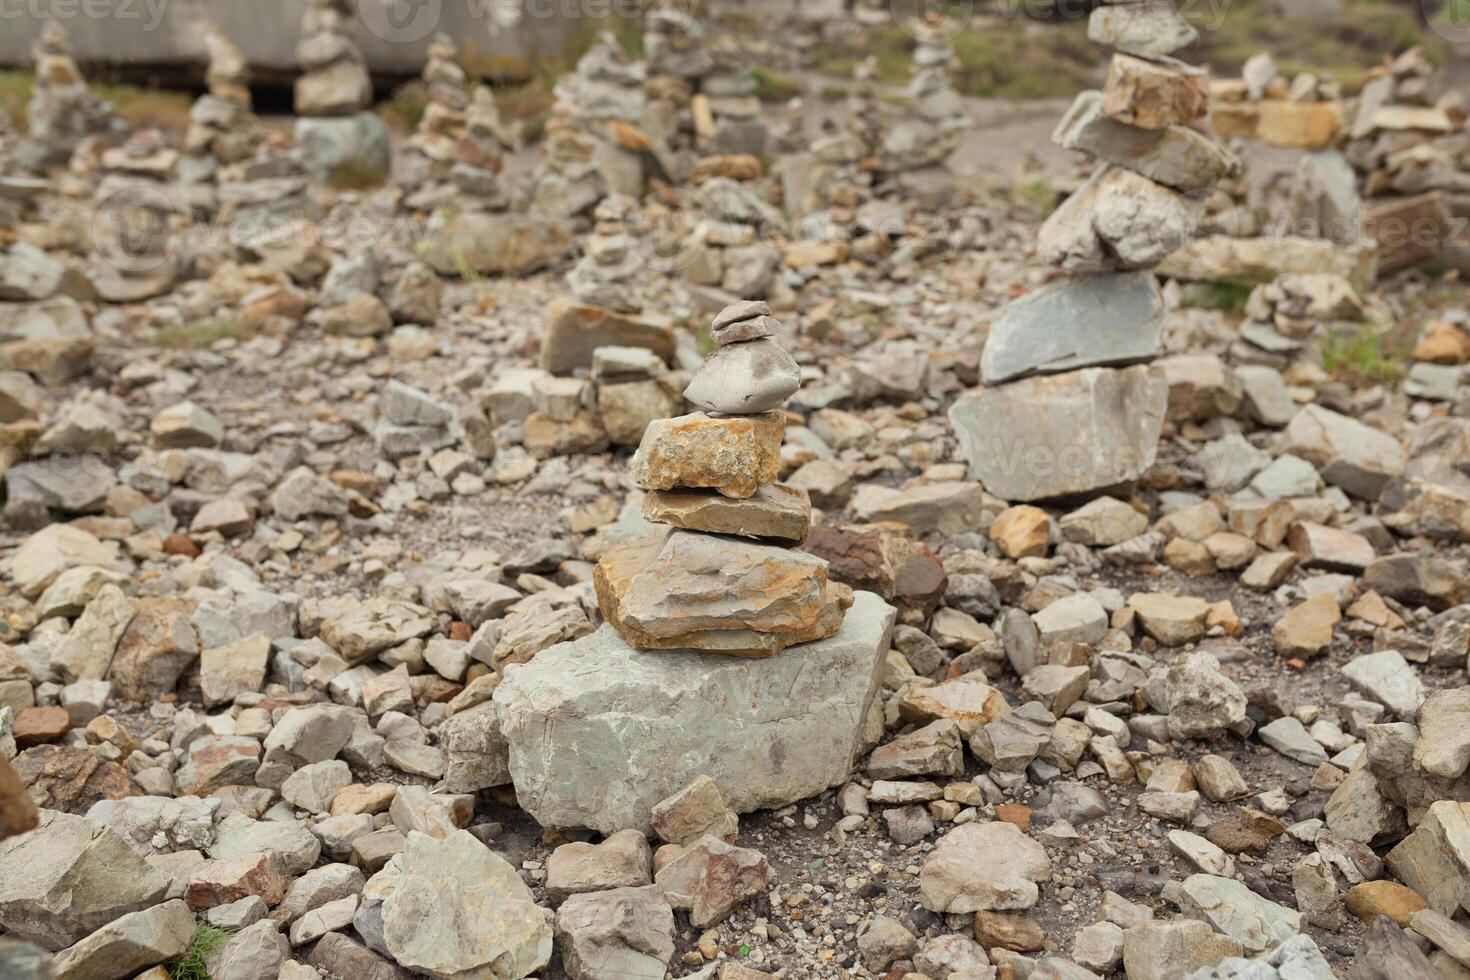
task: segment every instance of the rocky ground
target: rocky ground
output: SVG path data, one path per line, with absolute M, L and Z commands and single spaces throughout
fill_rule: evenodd
M 581 332 L 565 327 L 567 292 L 626 287 L 592 267 L 611 234 L 583 218 L 540 270 L 506 277 L 473 270 L 516 246 L 481 236 L 474 256 L 448 254 L 411 180 L 358 191 L 311 181 L 294 235 L 265 246 L 204 219 L 171 225 L 167 283 L 94 252 L 100 182 L 161 152 L 135 134 L 130 164 L 81 153 L 42 186 L 15 177 L 0 269 L 0 419 L 6 489 L 0 603 L 0 973 L 7 977 L 720 977 L 1017 978 L 1459 978 L 1470 974 L 1470 569 L 1470 406 L 1459 385 L 1470 356 L 1470 312 L 1455 274 L 1299 267 L 1297 241 L 1256 236 L 1270 281 L 1246 288 L 1173 258 L 1160 269 L 1158 348 L 1112 375 L 1155 379 L 1163 434 L 1123 426 L 1145 395 L 1094 396 L 1074 379 L 1120 359 L 1096 340 L 1106 304 L 1034 325 L 1037 349 L 1073 342 L 1070 399 L 970 412 L 1001 310 L 1058 278 L 1035 258 L 1038 228 L 1084 164 L 1051 146 L 1038 107 L 970 102 L 973 129 L 951 159 L 959 189 L 938 208 L 907 195 L 896 175 L 865 203 L 883 233 L 804 240 L 789 226 L 761 231 L 781 261 L 762 290 L 801 375 L 774 470 L 813 504 L 804 548 L 858 594 L 837 634 L 760 659 L 628 649 L 605 619 L 594 563 L 648 528 L 632 455 L 652 419 L 685 414 L 684 387 L 712 349 L 711 316 L 729 301 L 660 237 L 694 205 L 667 186 L 632 204 L 617 226 L 636 269 L 630 306 L 663 328 L 610 317 Z M 748 155 L 724 154 L 701 176 L 779 203 L 785 186 Z M 773 131 L 794 151 L 839 111 L 767 106 Z M 1073 494 L 1075 479 L 1118 468 L 1110 454 L 1144 461 L 1135 480 Z M 1247 153 L 1248 198 L 1265 198 L 1271 166 L 1299 152 Z M 252 195 L 298 186 L 263 162 Z M 505 176 L 528 180 L 540 161 L 533 148 Z

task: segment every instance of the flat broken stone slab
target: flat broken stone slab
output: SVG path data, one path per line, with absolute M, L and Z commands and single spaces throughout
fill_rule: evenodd
M 1031 292 L 1003 308 L 989 334 L 981 360 L 982 381 L 991 386 L 1032 374 L 1064 372 L 1091 366 L 1126 364 L 1149 359 L 1161 353 L 1160 337 L 1164 321 L 1164 302 L 1157 280 L 1148 271 L 1064 279 Z
M 949 411 L 964 457 L 986 490 L 1010 502 L 1025 502 L 1107 489 L 1138 479 L 1153 463 L 1167 407 L 1168 386 L 1161 371 L 1154 366 L 1139 365 L 1122 369 L 1095 368 L 1022 380 L 996 388 L 979 388 L 960 397 Z
M 649 491 L 644 498 L 642 513 L 646 520 L 695 531 L 768 539 L 798 544 L 805 540 L 811 524 L 811 504 L 806 491 L 782 484 L 774 484 L 759 489 L 753 497 L 742 500 L 734 500 L 714 492 L 694 490 Z
M 634 347 L 649 350 L 666 363 L 673 355 L 675 343 L 672 326 L 669 322 L 587 305 L 559 301 L 552 304 L 547 316 L 546 332 L 542 339 L 541 362 L 544 369 L 558 375 L 569 374 L 577 368 L 591 368 L 595 349 L 605 347 Z
M 509 668 L 494 697 L 501 729 L 510 747 L 510 768 L 520 805 L 544 826 L 592 828 L 604 834 L 630 828 L 648 831 L 654 805 L 707 774 L 737 813 L 782 806 L 817 794 L 846 780 L 878 731 L 870 720 L 896 611 L 872 593 L 858 592 L 837 634 L 763 660 L 690 656 L 687 651 L 638 651 L 607 626 L 580 640 L 549 647 L 527 664 Z
M 826 560 L 802 551 L 682 530 L 658 530 L 615 546 L 598 561 L 593 580 L 603 618 L 629 643 L 641 649 L 689 649 L 751 657 L 771 656 L 792 645 L 831 636 L 837 630 L 852 596 L 849 587 L 828 581 Z

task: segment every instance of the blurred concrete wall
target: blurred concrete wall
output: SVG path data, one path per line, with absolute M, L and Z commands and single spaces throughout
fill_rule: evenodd
M 0 65 L 28 65 L 30 45 L 48 18 L 65 25 L 78 58 L 86 65 L 107 65 L 125 69 L 199 69 L 205 57 L 199 26 L 206 17 L 220 25 L 239 46 L 263 80 L 282 80 L 295 72 L 294 52 L 304 0 L 0 0 Z M 359 0 L 352 32 L 375 74 L 394 77 L 418 75 L 431 37 L 440 31 L 454 37 L 468 66 L 481 75 L 504 78 L 525 76 L 537 65 L 563 57 L 582 30 L 582 13 L 607 10 L 607 0 Z

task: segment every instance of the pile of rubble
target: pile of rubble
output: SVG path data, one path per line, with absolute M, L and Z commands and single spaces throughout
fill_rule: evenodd
M 48 19 L 31 51 L 35 66 L 35 80 L 31 96 L 26 106 L 27 138 L 20 147 L 19 162 L 25 170 L 38 173 L 58 164 L 65 163 L 84 140 L 94 136 L 116 136 L 119 127 L 111 106 L 91 92 L 72 54 L 65 30 L 58 21 Z
M 247 62 L 238 47 L 217 26 L 210 24 L 205 34 L 208 63 L 205 78 L 208 91 L 197 99 L 190 110 L 190 127 L 184 138 L 179 177 L 186 183 L 211 183 L 216 179 L 219 167 L 241 162 L 255 155 L 264 136 L 252 108 L 253 102 L 249 86 L 251 76 Z

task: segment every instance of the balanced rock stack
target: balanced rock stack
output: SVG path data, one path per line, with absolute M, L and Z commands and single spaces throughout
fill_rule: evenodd
M 181 167 L 181 176 L 190 184 L 214 179 L 219 165 L 236 163 L 249 159 L 257 150 L 263 137 L 259 122 L 253 112 L 248 63 L 240 50 L 218 26 L 210 24 L 205 31 L 205 43 L 209 61 L 205 76 L 208 91 L 196 100 L 190 110 L 190 124 L 184 144 L 186 166 Z
M 953 185 L 953 177 L 946 163 L 973 124 L 952 84 L 951 71 L 956 61 L 950 37 L 955 28 L 952 22 L 941 16 L 929 14 L 917 21 L 912 28 L 917 41 L 914 56 L 914 73 L 906 90 L 913 110 L 887 133 L 877 155 L 877 165 L 882 172 L 890 174 L 907 190 L 918 195 L 922 203 L 929 207 L 937 207 L 948 197 Z
M 620 193 L 635 197 L 642 193 L 644 178 L 644 154 L 663 155 L 643 129 L 645 64 L 632 62 L 612 35 L 605 32 L 578 62 L 575 70 L 557 81 L 546 156 L 533 177 L 532 209 L 568 217 L 584 213 L 607 194 Z
M 780 327 L 764 303 L 734 303 L 714 318 L 711 329 L 717 347 L 692 378 L 684 397 L 703 411 L 650 423 L 633 460 L 634 479 L 645 492 L 644 518 L 674 529 L 649 532 L 610 549 L 597 564 L 595 584 L 602 615 L 628 643 L 637 648 L 675 648 L 753 657 L 771 657 L 789 646 L 830 636 L 839 629 L 853 594 L 846 586 L 828 581 L 826 561 L 796 549 L 809 531 L 812 508 L 805 492 L 776 482 L 785 421 L 779 409 L 799 388 L 800 374 L 794 359 L 772 338 Z
M 21 162 L 28 169 L 38 171 L 66 161 L 81 142 L 89 136 L 104 135 L 117 128 L 111 105 L 91 93 L 72 54 L 65 30 L 57 21 L 48 21 L 32 49 L 35 66 L 35 79 L 32 94 L 27 104 L 28 140 L 22 147 Z
M 509 206 L 509 197 L 502 188 L 500 176 L 504 153 L 515 146 L 514 139 L 502 122 L 492 93 L 485 85 L 476 86 L 464 115 L 464 126 L 457 145 L 457 153 L 451 172 L 451 180 L 464 199 L 468 199 L 470 208 L 482 211 L 505 211 Z
M 385 124 L 370 109 L 373 91 L 365 60 L 347 31 L 352 15 L 350 0 L 308 0 L 302 18 L 302 35 L 295 51 L 301 72 L 295 83 L 296 136 L 316 177 L 326 178 L 348 167 L 358 175 L 387 173 L 389 165 L 389 140 Z
M 168 191 L 180 157 L 177 151 L 166 145 L 158 129 L 136 129 L 122 146 L 107 149 L 100 158 L 104 172 L 94 194 L 92 283 L 101 300 L 127 304 L 160 295 L 173 285 L 176 273 L 173 238 L 177 221 L 182 218 L 183 203 Z
M 458 157 L 469 101 L 467 92 L 468 76 L 457 60 L 457 51 L 453 40 L 442 34 L 434 37 L 428 48 L 426 64 L 422 76 L 426 102 L 423 114 L 414 133 L 406 142 L 406 183 L 418 186 L 426 192 L 443 188 Z
M 618 312 L 635 312 L 639 307 L 633 284 L 639 263 L 630 246 L 625 223 L 637 202 L 625 195 L 613 195 L 599 203 L 594 213 L 595 223 L 593 234 L 585 239 L 583 256 L 568 275 L 568 284 L 578 303 L 594 305 Z
M 1145 364 L 1160 354 L 1165 313 L 1163 295 L 1150 269 L 1190 240 L 1211 187 L 1239 167 L 1233 155 L 1196 128 L 1207 112 L 1209 84 L 1205 72 L 1169 57 L 1194 34 L 1167 0 L 1101 6 L 1092 13 L 1091 36 L 1116 46 L 1103 91 L 1082 92 L 1064 116 L 1052 136 L 1061 146 L 1089 153 L 1101 162 L 1091 175 L 1048 219 L 1039 232 L 1038 252 L 1043 261 L 1069 274 L 1005 306 L 992 325 L 981 361 L 982 388 L 960 397 L 950 412 L 974 475 L 992 492 L 1012 502 L 1094 492 L 1135 481 L 1152 465 L 1167 406 L 1168 385 L 1161 371 Z M 1005 422 L 1021 416 L 1029 421 L 1021 430 Z

